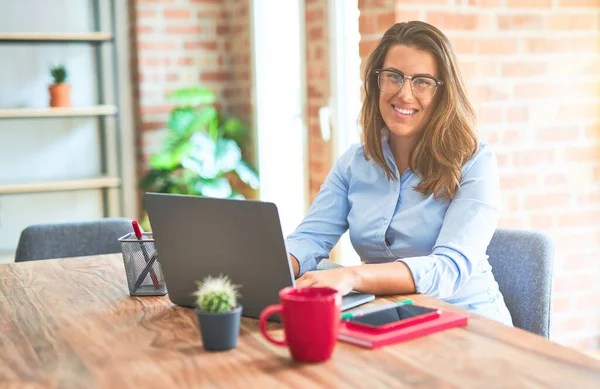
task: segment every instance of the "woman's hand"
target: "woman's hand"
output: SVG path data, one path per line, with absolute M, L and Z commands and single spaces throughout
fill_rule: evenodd
M 308 272 L 302 275 L 296 282 L 296 287 L 300 288 L 303 287 L 329 287 L 337 290 L 340 294 L 344 295 L 352 291 L 355 287 L 357 283 L 357 275 L 353 268 L 339 268 L 337 269 Z

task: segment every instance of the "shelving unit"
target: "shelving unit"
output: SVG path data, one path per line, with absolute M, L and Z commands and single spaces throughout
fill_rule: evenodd
M 10 256 L 17 242 L 13 236 L 22 228 L 20 224 L 37 222 L 38 214 L 32 213 L 16 216 L 15 205 L 28 207 L 29 201 L 34 201 L 31 212 L 40 212 L 40 219 L 70 214 L 69 202 L 71 198 L 78 199 L 73 204 L 74 216 L 83 209 L 83 215 L 102 214 L 106 217 L 119 216 L 135 217 L 137 211 L 134 140 L 130 79 L 128 5 L 120 0 L 91 0 L 91 9 L 79 7 L 77 15 L 71 17 L 78 22 L 63 27 L 78 32 L 46 31 L 54 29 L 64 29 L 60 23 L 49 24 L 23 23 L 23 30 L 32 30 L 39 25 L 42 32 L 27 31 L 17 32 L 0 31 L 0 47 L 7 47 L 7 52 L 22 53 L 24 48 L 35 47 L 30 57 L 37 62 L 33 67 L 27 64 L 25 74 L 46 60 L 45 55 L 54 51 L 53 45 L 57 46 L 67 62 L 75 63 L 78 70 L 69 74 L 91 87 L 93 95 L 86 95 L 79 83 L 79 95 L 85 97 L 73 101 L 74 107 L 62 108 L 40 107 L 39 93 L 32 101 L 32 107 L 21 107 L 32 87 L 39 91 L 40 80 L 34 77 L 20 79 L 12 84 L 13 90 L 23 84 L 23 90 L 16 91 L 15 98 L 7 100 L 20 105 L 0 107 L 0 144 L 20 155 L 31 153 L 33 159 L 20 159 L 27 161 L 26 168 L 43 169 L 44 159 L 49 157 L 49 164 L 53 163 L 52 158 L 74 152 L 72 156 L 62 159 L 44 174 L 28 171 L 9 157 L 5 157 L 3 166 L 4 178 L 0 178 L 0 208 L 5 209 L 0 224 L 4 238 L 0 254 Z M 27 12 L 16 2 L 3 11 L 16 10 L 14 15 Z M 28 136 L 37 138 L 32 141 L 32 149 L 26 149 Z M 69 171 L 69 164 L 80 164 L 83 168 Z M 58 192 L 83 192 L 62 197 Z M 64 3 L 57 2 L 52 10 L 63 7 Z M 41 8 L 48 7 L 46 0 L 40 0 Z M 12 146 L 13 139 L 19 139 L 20 143 Z M 22 24 L 12 23 L 14 30 Z M 37 197 L 21 196 L 38 193 Z M 10 60 L 11 56 L 4 56 L 3 61 Z M 47 208 L 57 203 L 59 208 Z M 46 198 L 55 203 L 45 204 Z M 46 192 L 56 194 L 45 197 Z M 19 133 L 24 128 L 28 134 Z
M 73 43 L 78 42 L 101 42 L 113 40 L 113 34 L 109 32 L 97 32 L 75 33 L 48 33 L 26 32 L 21 32 L 19 33 L 0 33 L 0 42 L 19 42 L 17 43 L 29 42 L 44 43 L 69 42 Z
M 89 189 L 118 188 L 121 182 L 120 178 L 110 177 L 98 177 L 94 178 L 89 178 L 69 180 L 51 181 L 32 183 L 26 183 L 0 184 L 0 195 L 5 194 L 16 194 L 33 193 L 48 192 L 65 191 Z
M 52 108 L 38 109 L 30 108 L 0 109 L 0 119 L 31 118 L 73 117 L 104 116 L 116 115 L 118 111 L 116 106 L 112 105 L 97 105 L 99 106 L 87 107 Z

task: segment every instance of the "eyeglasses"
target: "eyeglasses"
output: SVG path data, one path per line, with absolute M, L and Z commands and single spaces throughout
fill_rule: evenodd
M 439 86 L 443 85 L 443 81 L 437 79 L 433 77 L 425 75 L 409 76 L 405 75 L 398 71 L 386 69 L 376 69 L 375 72 L 378 76 L 378 86 L 383 93 L 390 94 L 395 94 L 402 88 L 405 79 L 409 79 L 412 92 L 416 98 L 428 99 L 434 96 Z

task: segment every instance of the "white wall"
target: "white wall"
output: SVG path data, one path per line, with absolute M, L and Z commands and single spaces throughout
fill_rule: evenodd
M 91 177 L 100 173 L 99 120 L 95 118 L 72 118 L 68 119 L 0 119 L 0 183 Z M 49 72 L 50 64 L 62 63 L 67 67 L 72 88 L 72 106 L 88 106 L 97 104 L 96 73 L 93 45 L 65 43 L 61 44 L 0 43 L 0 108 L 36 107 L 48 107 L 48 86 L 51 80 Z M 12 255 L 22 229 L 32 223 L 90 219 L 103 216 L 101 191 L 75 191 L 42 194 L 0 195 L 0 254 Z M 94 29 L 91 0 L 0 0 L 0 32 L 88 32 Z

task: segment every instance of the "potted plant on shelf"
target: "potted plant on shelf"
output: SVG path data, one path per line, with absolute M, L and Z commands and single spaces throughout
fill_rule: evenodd
M 71 92 L 70 85 L 66 83 L 67 77 L 68 76 L 66 68 L 62 65 L 58 65 L 60 66 L 51 67 L 50 72 L 53 79 L 53 84 L 49 86 L 50 100 L 50 107 L 71 107 Z
M 194 294 L 196 297 L 196 307 L 195 312 L 197 316 L 204 347 L 206 350 L 217 351 L 229 350 L 236 347 L 239 333 L 241 314 L 243 307 L 237 301 L 239 297 L 238 286 L 233 285 L 229 277 L 222 275 L 218 277 L 207 276 L 203 281 L 197 283 L 198 287 Z

